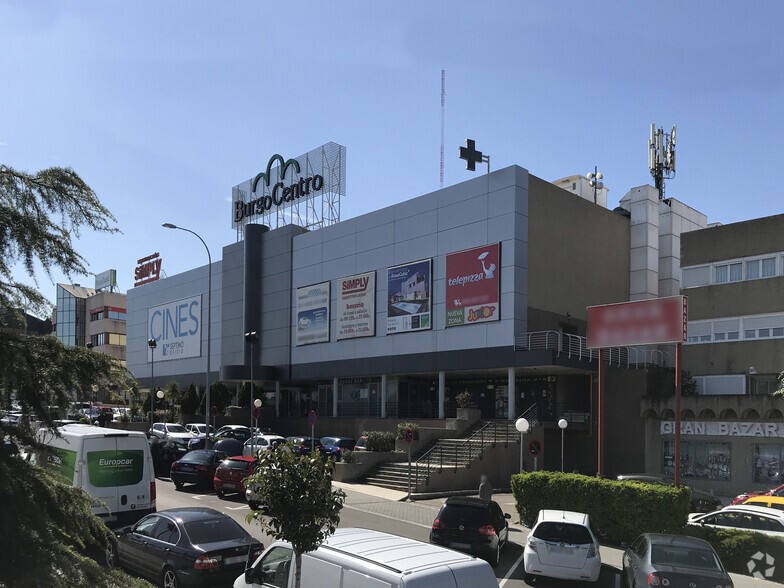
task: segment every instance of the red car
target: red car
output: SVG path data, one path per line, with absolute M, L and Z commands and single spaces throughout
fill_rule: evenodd
M 254 473 L 257 461 L 254 457 L 239 455 L 225 459 L 217 468 L 214 477 L 214 487 L 219 498 L 223 498 L 226 493 L 238 493 L 245 494 L 244 480 Z
M 763 495 L 784 497 L 784 485 L 782 485 L 768 491 L 755 491 L 741 494 L 736 497 L 731 503 L 731 505 L 743 504 L 746 500 L 754 496 L 758 496 Z

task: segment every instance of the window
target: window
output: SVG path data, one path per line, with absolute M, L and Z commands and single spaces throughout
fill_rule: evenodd
M 770 257 L 762 260 L 762 278 L 773 277 L 776 275 L 776 262 L 775 257 Z
M 772 336 L 775 337 L 780 337 L 784 336 L 784 327 L 777 327 L 772 329 Z
M 759 338 L 765 338 L 770 336 L 770 329 L 766 328 L 762 329 L 759 329 L 758 334 Z
M 752 329 L 748 330 L 744 330 L 744 339 L 752 339 L 756 337 L 756 330 Z
M 735 262 L 737 263 L 725 264 L 715 266 L 715 283 L 719 284 L 720 283 L 735 282 L 743 280 L 743 274 L 742 270 L 743 266 L 741 262 Z
M 727 339 L 730 340 L 738 340 L 739 338 L 739 332 L 737 331 L 732 331 L 727 333 Z
M 756 260 L 752 261 L 746 261 L 746 280 L 758 279 L 760 276 L 760 260 Z
M 275 547 L 269 551 L 259 563 L 258 571 L 263 570 L 264 576 L 262 580 L 265 585 L 273 586 L 277 588 L 285 588 L 288 584 L 288 578 L 293 552 L 291 549 L 284 547 Z
M 715 283 L 719 284 L 728 282 L 728 265 L 715 266 Z
M 730 443 L 712 442 L 689 442 L 681 442 L 681 470 L 684 477 L 713 480 L 727 481 L 731 480 Z M 666 439 L 663 442 L 663 474 L 674 475 L 674 440 Z
M 752 478 L 754 482 L 773 485 L 781 483 L 781 465 L 782 451 L 784 451 L 784 445 L 770 444 L 756 444 L 752 446 Z
M 714 333 L 714 340 L 717 341 L 724 341 L 726 338 L 726 333 Z

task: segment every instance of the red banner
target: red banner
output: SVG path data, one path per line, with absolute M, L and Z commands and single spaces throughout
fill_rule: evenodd
M 687 297 L 683 296 L 669 297 L 606 305 L 588 307 L 587 346 L 591 348 L 611 347 L 683 342 L 687 340 Z
M 446 327 L 498 320 L 500 319 L 500 243 L 492 244 L 446 255 Z

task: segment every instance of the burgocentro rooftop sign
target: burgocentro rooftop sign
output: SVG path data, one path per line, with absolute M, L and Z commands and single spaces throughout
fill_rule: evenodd
M 284 161 L 282 155 L 276 154 L 270 158 L 264 173 L 257 174 L 251 184 L 251 191 L 254 195 L 262 193 L 248 203 L 239 200 L 233 202 L 234 208 L 234 222 L 240 222 L 246 217 L 254 216 L 294 200 L 311 194 L 311 189 L 314 193 L 322 190 L 324 185 L 324 178 L 319 173 L 309 177 L 290 178 L 291 183 L 287 186 L 281 180 L 272 185 L 271 194 L 263 195 L 263 191 L 258 190 L 260 182 L 266 189 L 271 187 L 271 170 L 273 163 L 278 162 L 280 166 L 279 177 L 285 180 L 287 171 L 293 167 L 295 175 L 300 175 L 300 164 L 295 158 Z
M 265 169 L 250 179 L 232 188 L 232 228 L 238 228 L 250 222 L 256 222 L 275 228 L 287 224 L 295 224 L 308 228 L 322 227 L 339 221 L 339 198 L 344 195 L 345 175 L 345 147 L 331 142 L 295 158 L 285 159 L 279 153 L 270 157 Z M 316 202 L 316 198 L 322 198 L 321 204 Z

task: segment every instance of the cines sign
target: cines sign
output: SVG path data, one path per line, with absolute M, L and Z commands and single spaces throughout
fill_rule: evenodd
M 148 316 L 147 337 L 155 340 L 157 344 L 155 351 L 148 348 L 148 362 L 189 358 L 201 356 L 201 332 L 202 298 L 200 294 L 191 297 L 166 303 L 149 309 Z
M 324 179 L 322 175 L 317 174 L 310 177 L 302 177 L 287 186 L 281 181 L 274 184 L 270 194 L 260 196 L 246 203 L 240 200 L 234 201 L 233 219 L 236 224 L 245 218 L 261 214 L 265 211 L 270 210 L 273 206 L 277 207 L 305 196 L 311 196 L 311 189 L 314 193 L 321 191 L 324 186 Z M 269 160 L 265 172 L 257 174 L 251 183 L 251 193 L 256 194 L 260 179 L 264 181 L 264 186 L 269 189 L 271 182 L 271 169 L 274 162 L 278 162 L 280 167 L 279 172 L 279 179 L 284 180 L 289 167 L 293 167 L 295 174 L 300 175 L 300 163 L 294 159 L 284 160 L 281 155 L 275 154 Z

